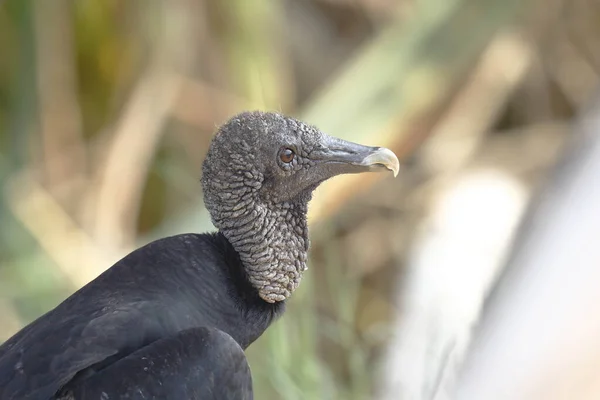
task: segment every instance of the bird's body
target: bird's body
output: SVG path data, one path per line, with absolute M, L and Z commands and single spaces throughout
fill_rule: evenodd
M 284 309 L 284 303 L 268 303 L 260 299 L 245 277 L 236 252 L 221 234 L 187 234 L 158 240 L 131 253 L 88 285 L 78 291 L 53 310 L 39 318 L 0 347 L 0 399 L 49 399 L 71 380 L 85 380 L 123 357 L 160 339 L 168 339 L 183 331 L 200 327 L 212 327 L 229 335 L 244 349 L 257 338 Z M 152 369 L 146 374 L 154 378 Z
M 390 150 L 363 146 L 333 138 L 297 120 L 272 113 L 254 112 L 239 114 L 220 128 L 212 143 L 203 166 L 204 202 L 219 233 L 181 235 L 159 240 L 134 251 L 55 308 L 24 328 L 0 347 L 0 400 L 26 400 L 199 399 L 252 399 L 252 381 L 243 350 L 261 335 L 284 309 L 284 302 L 298 286 L 306 265 L 309 244 L 306 211 L 313 190 L 326 179 L 344 173 L 357 173 L 385 167 L 397 173 L 398 161 Z

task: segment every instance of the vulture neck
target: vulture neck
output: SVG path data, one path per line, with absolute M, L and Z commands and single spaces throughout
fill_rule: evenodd
M 238 202 L 227 209 L 222 209 L 218 216 L 212 216 L 216 225 L 238 253 L 243 264 L 249 281 L 258 291 L 259 296 L 267 302 L 272 303 L 286 300 L 299 285 L 303 274 L 306 269 L 307 255 L 309 244 L 307 218 L 306 220 L 308 200 L 304 199 L 280 202 L 257 198 L 260 196 L 251 196 L 255 198 L 250 201 Z

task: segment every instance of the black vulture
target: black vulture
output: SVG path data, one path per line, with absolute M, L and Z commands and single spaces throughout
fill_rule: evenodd
M 337 139 L 295 119 L 274 113 L 246 112 L 232 118 L 216 132 L 203 165 L 202 188 L 207 209 L 218 232 L 202 234 L 183 234 L 154 241 L 132 252 L 59 305 L 24 328 L 0 347 L 0 400 L 97 399 L 252 399 L 251 373 L 243 351 L 284 311 L 285 301 L 298 286 L 306 266 L 309 243 L 306 214 L 313 190 L 322 182 L 336 175 L 388 168 L 398 173 L 398 158 L 386 148 L 364 146 Z

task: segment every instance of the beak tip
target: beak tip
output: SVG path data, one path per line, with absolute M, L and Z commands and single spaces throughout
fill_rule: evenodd
M 380 165 L 393 172 L 394 177 L 397 177 L 400 169 L 400 164 L 398 159 L 396 155 L 392 151 L 388 149 L 383 147 L 379 147 L 376 151 L 371 154 L 364 160 L 367 165 Z

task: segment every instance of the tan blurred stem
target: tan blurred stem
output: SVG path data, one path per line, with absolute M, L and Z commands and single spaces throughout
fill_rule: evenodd
M 167 71 L 157 66 L 153 66 L 145 72 L 135 88 L 122 116 L 117 122 L 114 136 L 102 169 L 96 206 L 94 236 L 101 245 L 116 248 L 132 245 L 136 234 L 137 217 L 146 178 L 172 104 L 177 94 L 180 81 Z
M 14 215 L 38 242 L 41 247 L 56 263 L 60 271 L 76 289 L 81 287 L 97 276 L 116 260 L 119 255 L 110 253 L 97 247 L 94 242 L 76 223 L 67 212 L 48 191 L 28 175 L 22 174 L 13 179 L 6 191 L 7 201 L 9 208 Z
M 536 57 L 536 48 L 542 45 L 544 32 L 555 23 L 559 13 L 555 10 L 540 12 L 529 25 L 524 24 L 519 28 L 511 28 L 500 31 L 494 38 L 479 60 L 474 69 L 430 133 L 430 139 L 419 149 L 424 163 L 435 178 L 429 186 L 442 184 L 466 166 L 508 102 L 526 82 L 528 75 L 540 71 L 539 61 Z M 562 0 L 556 0 L 552 4 L 558 8 Z
M 464 85 L 454 98 L 450 106 L 433 129 L 431 133 L 431 139 L 425 143 L 421 151 L 424 163 L 434 175 L 443 176 L 452 175 L 467 163 L 512 95 L 524 79 L 533 59 L 532 48 L 517 31 L 507 31 L 499 34 L 491 43 L 480 59 L 473 72 Z
M 575 0 L 565 4 L 565 10 L 568 15 L 565 19 L 565 28 L 567 36 L 574 47 L 578 49 L 580 56 L 585 59 L 588 64 L 594 71 L 597 76 L 600 76 L 600 51 L 597 50 L 600 43 L 599 37 L 600 29 L 598 26 L 598 14 L 600 11 L 600 5 L 596 2 L 581 0 Z
M 589 99 L 593 93 L 600 79 L 592 64 L 586 58 L 580 47 L 570 38 L 565 33 L 561 32 L 560 34 L 555 35 L 555 43 L 552 49 L 545 56 L 547 66 L 549 74 L 565 96 L 574 108 L 582 107 Z
M 520 26 L 535 43 L 556 19 L 556 11 L 545 3 L 534 0 L 526 2 L 491 0 L 462 0 L 440 8 L 438 2 L 423 2 L 412 26 L 393 25 L 362 50 L 332 85 L 324 90 L 302 113 L 302 117 L 326 131 L 349 140 L 390 147 L 401 159 L 410 154 L 427 139 L 440 114 L 465 76 L 472 76 L 473 66 L 481 66 L 480 56 L 493 39 L 496 47 L 485 54 L 501 64 L 496 68 L 490 66 L 477 82 L 493 93 L 477 92 L 477 99 L 490 108 L 486 109 L 475 101 L 462 99 L 456 107 L 464 107 L 466 101 L 484 113 L 479 117 L 473 113 L 478 122 L 473 123 L 473 133 L 490 124 L 501 106 L 518 83 L 530 60 L 502 59 L 502 55 L 519 55 L 519 40 L 504 40 L 497 36 L 499 31 L 509 26 Z M 324 194 L 316 196 L 311 208 L 310 219 L 328 216 L 351 197 L 386 175 L 370 174 L 341 177 L 326 183 L 319 191 Z M 475 148 L 479 138 L 466 139 L 469 144 L 458 158 L 464 158 Z M 457 127 L 470 123 L 452 112 L 454 121 L 448 122 Z M 532 15 L 541 15 L 540 20 L 532 22 Z M 440 49 L 454 49 L 446 53 Z M 509 71 L 509 76 L 503 76 L 504 71 Z M 552 6 L 561 1 L 554 0 Z M 487 80 L 497 80 L 498 84 Z
M 434 173 L 443 172 L 449 174 L 463 166 L 475 150 L 500 111 L 523 78 L 531 61 L 531 50 L 518 34 L 511 32 L 503 32 L 494 39 L 481 57 L 464 85 L 454 97 L 448 108 L 431 131 L 422 131 L 420 137 L 407 137 L 410 130 L 411 116 L 397 123 L 397 129 L 404 134 L 394 136 L 388 135 L 379 135 L 380 141 L 376 144 L 389 146 L 396 151 L 400 158 L 408 154 L 428 137 L 432 139 L 423 148 L 424 161 Z M 382 174 L 367 176 L 350 176 L 330 182 L 320 191 L 336 195 L 320 194 L 311 205 L 311 218 L 319 218 L 325 216 L 361 189 L 361 185 L 355 185 L 359 179 L 363 183 L 384 178 Z
M 39 105 L 44 164 L 43 168 L 46 184 L 51 188 L 66 181 L 80 177 L 85 174 L 84 164 L 86 155 L 82 134 L 81 115 L 77 95 L 74 47 L 70 0 L 56 0 L 54 1 L 36 1 L 32 3 L 34 7 Z
M 454 92 L 458 84 L 470 70 L 499 29 L 516 20 L 525 7 L 523 2 L 491 0 L 480 1 L 462 0 L 439 7 L 431 1 L 420 4 L 417 16 L 409 25 L 396 24 L 383 31 L 372 43 L 368 44 L 342 72 L 338 79 L 311 102 L 302 114 L 302 118 L 318 126 L 325 131 L 348 140 L 389 147 L 401 158 L 412 152 L 426 138 L 425 134 L 434 123 L 436 116 Z M 311 218 L 326 216 L 336 209 L 350 197 L 384 175 L 379 173 L 359 176 L 347 176 L 324 184 L 311 207 Z M 440 49 L 455 49 L 450 54 Z
M 114 135 L 100 174 L 98 194 L 96 206 L 94 236 L 100 245 L 110 248 L 126 248 L 134 244 L 136 234 L 139 209 L 147 175 L 166 122 L 179 93 L 181 81 L 178 76 L 187 70 L 193 58 L 193 51 L 187 48 L 188 44 L 193 42 L 191 38 L 189 2 L 182 0 L 178 0 L 166 3 L 154 3 L 160 10 L 159 38 L 154 40 L 156 47 L 150 65 L 142 74 L 115 127 Z
M 7 339 L 15 333 L 22 325 L 16 311 L 11 304 L 4 300 L 5 299 L 0 298 L 0 320 L 3 322 L 0 326 L 0 343 Z

